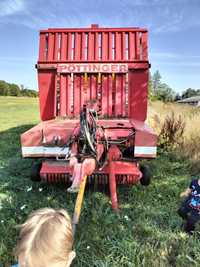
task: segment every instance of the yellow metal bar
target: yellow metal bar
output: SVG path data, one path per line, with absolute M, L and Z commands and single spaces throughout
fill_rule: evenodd
M 86 71 L 84 74 L 84 80 L 86 83 L 88 79 L 88 75 Z
M 102 83 L 101 82 L 101 73 L 98 73 L 98 84 Z
M 88 86 L 88 75 L 85 71 L 84 75 L 84 79 L 83 90 L 85 94 L 87 94 Z
M 77 224 L 78 224 L 80 216 L 81 210 L 83 199 L 84 194 L 85 190 L 86 183 L 87 179 L 87 176 L 84 176 L 82 182 L 81 182 L 79 190 L 76 201 L 74 212 L 72 224 L 73 228 L 73 234 L 75 234 L 75 229 Z
M 112 80 L 116 79 L 115 78 L 115 73 L 112 73 Z

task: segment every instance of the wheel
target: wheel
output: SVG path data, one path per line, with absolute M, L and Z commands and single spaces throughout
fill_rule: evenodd
M 39 181 L 37 182 L 41 181 L 40 175 L 40 171 L 42 166 L 42 163 L 34 162 L 31 168 L 31 173 L 30 177 L 31 175 L 31 180 L 34 181 Z
M 140 172 L 141 171 L 143 175 L 141 179 L 140 180 L 141 185 L 146 186 L 148 186 L 150 184 L 151 180 L 151 172 L 148 166 L 141 166 L 140 168 Z

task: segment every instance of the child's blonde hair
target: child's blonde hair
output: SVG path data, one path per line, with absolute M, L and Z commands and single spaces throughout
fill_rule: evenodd
M 72 252 L 73 240 L 71 220 L 67 212 L 62 209 L 56 210 L 49 208 L 44 208 L 35 211 L 30 215 L 25 223 L 21 225 L 20 238 L 16 250 L 16 255 L 18 256 L 19 266 L 22 267 L 38 267 L 63 266 L 61 267 L 70 266 L 67 263 Z

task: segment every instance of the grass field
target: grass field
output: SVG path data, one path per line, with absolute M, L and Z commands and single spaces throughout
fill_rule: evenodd
M 149 267 L 176 266 L 181 267 L 200 266 L 200 243 L 198 232 L 193 237 L 189 237 L 180 229 L 181 221 L 175 213 L 180 202 L 179 194 L 189 183 L 191 176 L 188 160 L 180 159 L 172 153 L 161 152 L 156 159 L 150 163 L 154 176 L 152 183 L 149 187 L 136 186 L 119 188 L 118 190 L 121 208 L 120 214 L 114 214 L 111 209 L 109 197 L 105 193 L 87 191 L 81 216 L 81 220 L 77 230 L 75 245 L 77 256 L 73 266 L 82 267 L 125 267 L 144 266 Z M 43 207 L 65 208 L 72 214 L 74 206 L 75 196 L 67 193 L 62 185 L 52 185 L 30 182 L 29 175 L 31 161 L 21 159 L 19 138 L 20 134 L 31 127 L 39 121 L 37 99 L 1 97 L 0 102 L 0 266 L 6 267 L 15 262 L 13 255 L 13 250 L 16 244 L 18 233 L 16 226 L 24 221 L 32 210 Z M 156 103 L 150 108 L 156 113 Z

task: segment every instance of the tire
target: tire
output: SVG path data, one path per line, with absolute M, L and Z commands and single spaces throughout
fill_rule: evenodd
M 42 163 L 34 162 L 31 168 L 31 174 L 30 176 L 32 181 L 35 181 L 40 182 L 41 180 L 40 176 L 40 172 L 42 165 Z
M 151 172 L 148 166 L 142 166 L 141 165 L 140 170 L 142 173 L 142 178 L 140 180 L 141 185 L 146 186 L 148 186 L 151 182 Z

